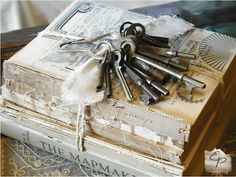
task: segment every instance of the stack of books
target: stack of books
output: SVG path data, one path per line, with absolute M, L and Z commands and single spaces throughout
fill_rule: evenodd
M 201 174 L 204 168 L 203 163 L 204 159 L 199 159 L 206 149 L 214 148 L 220 140 L 224 133 L 224 129 L 229 125 L 235 113 L 232 103 L 236 101 L 236 78 L 232 77 L 236 74 L 235 64 L 236 44 L 236 39 L 221 34 L 195 28 L 190 24 L 175 17 L 159 17 L 158 19 L 92 2 L 79 2 L 75 1 L 32 41 L 9 60 L 4 63 L 4 77 L 5 83 L 2 88 L 1 109 L 2 133 L 40 148 L 97 170 L 104 174 L 121 176 L 132 175 L 136 176 L 145 175 L 151 176 L 162 175 L 169 175 L 167 176 Z M 119 26 L 126 21 L 137 22 L 145 25 L 152 24 L 149 32 L 155 35 L 170 38 L 171 49 L 196 55 L 196 59 L 189 61 L 189 68 L 188 75 L 207 84 L 205 89 L 197 89 L 191 92 L 185 84 L 178 82 L 165 85 L 170 91 L 170 95 L 156 104 L 146 106 L 139 99 L 140 88 L 131 85 L 132 93 L 136 94 L 134 102 L 127 102 L 118 83 L 114 81 L 113 86 L 113 97 L 88 107 L 86 118 L 86 128 L 84 140 L 84 151 L 79 152 L 76 142 L 76 133 L 77 105 L 69 105 L 61 100 L 61 87 L 65 79 L 73 69 L 82 64 L 87 58 L 85 53 L 65 52 L 60 52 L 57 47 L 66 40 L 94 37 L 107 33 L 118 32 Z M 217 128 L 220 129 L 216 138 L 211 136 Z M 172 23 L 178 24 L 174 29 Z

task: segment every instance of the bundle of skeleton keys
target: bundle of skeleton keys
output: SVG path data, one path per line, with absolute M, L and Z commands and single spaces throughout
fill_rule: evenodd
M 116 73 L 123 91 L 128 101 L 132 101 L 133 97 L 126 79 L 128 77 L 144 91 L 141 96 L 141 100 L 147 105 L 157 103 L 162 96 L 169 96 L 169 91 L 164 86 L 165 83 L 169 81 L 175 81 L 180 80 L 192 89 L 199 88 L 203 89 L 206 85 L 202 82 L 185 75 L 184 72 L 188 70 L 188 66 L 182 65 L 177 61 L 181 58 L 188 59 L 195 59 L 196 55 L 175 51 L 170 49 L 168 38 L 153 36 L 146 34 L 145 28 L 142 24 L 138 23 L 125 22 L 120 27 L 120 37 L 117 39 L 112 39 L 106 38 L 108 35 L 101 36 L 94 40 L 90 40 L 89 42 L 94 42 L 100 40 L 96 48 L 106 45 L 109 46 L 109 50 L 106 51 L 104 55 L 99 61 L 99 81 L 96 92 L 103 91 L 104 89 L 107 97 L 112 97 L 112 90 L 111 73 Z M 65 45 L 77 42 L 73 41 L 74 42 L 67 42 L 60 45 L 60 48 Z M 89 51 L 90 55 L 97 57 L 93 54 Z

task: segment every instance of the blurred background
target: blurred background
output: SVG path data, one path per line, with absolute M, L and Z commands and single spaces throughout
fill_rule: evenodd
M 31 27 L 39 25 L 46 24 L 50 23 L 62 10 L 72 2 L 72 0 L 61 0 L 57 1 L 53 0 L 30 0 L 26 1 L 14 0 L 16 1 L 8 0 L 1 0 L 1 32 L 7 32 L 12 30 L 23 29 L 21 28 Z M 141 1 L 124 1 L 126 0 L 116 1 L 111 0 L 109 1 L 104 1 L 96 0 L 105 4 L 125 9 L 133 9 L 148 6 L 158 5 L 173 2 L 173 0 L 169 0 L 155 1 L 151 0 Z
M 133 1 L 135 0 L 125 1 L 127 0 L 116 1 L 112 0 L 108 1 L 94 0 L 105 4 L 125 9 L 135 9 L 148 6 L 153 6 L 147 10 L 153 11 L 152 14 L 155 14 L 155 7 L 162 6 L 165 10 L 172 9 L 178 9 L 178 15 L 188 21 L 194 24 L 198 27 L 206 29 L 236 37 L 236 1 L 188 1 L 166 0 L 157 1 L 155 0 L 147 0 L 143 1 L 139 0 Z M 72 0 L 30 0 L 26 1 L 16 0 L 1 0 L 1 33 L 8 32 L 14 30 L 46 24 L 50 23 Z

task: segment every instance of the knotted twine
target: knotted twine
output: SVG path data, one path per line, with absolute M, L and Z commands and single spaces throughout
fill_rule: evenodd
M 100 62 L 96 59 L 91 57 L 84 63 L 78 67 L 73 71 L 71 73 L 66 79 L 62 85 L 62 100 L 66 102 L 71 105 L 76 104 L 78 105 L 77 119 L 76 124 L 76 141 L 77 147 L 79 151 L 83 151 L 83 139 L 85 132 L 85 119 L 86 115 L 85 113 L 86 107 L 92 105 L 101 101 L 104 100 L 105 96 L 105 91 L 96 92 L 96 88 L 99 82 L 99 77 L 97 77 L 99 74 L 99 69 L 98 62 Z M 94 55 L 99 56 L 103 56 L 103 54 L 109 49 L 106 47 L 104 47 Z

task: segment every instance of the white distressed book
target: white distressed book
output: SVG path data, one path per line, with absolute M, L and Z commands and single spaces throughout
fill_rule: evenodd
M 138 22 L 147 25 L 152 24 L 152 28 L 147 29 L 148 33 L 165 37 L 170 37 L 172 42 L 172 48 L 185 52 L 196 54 L 197 58 L 191 62 L 188 75 L 205 83 L 207 88 L 195 90 L 193 96 L 186 93 L 186 89 L 182 83 L 166 85 L 169 88 L 171 95 L 154 105 L 146 106 L 139 100 L 140 89 L 132 85 L 131 89 L 136 99 L 131 103 L 127 102 L 118 83 L 113 85 L 114 89 L 113 98 L 104 101 L 91 106 L 90 111 L 91 115 L 88 121 L 92 128 L 86 133 L 95 134 L 126 146 L 148 153 L 145 146 L 141 145 L 146 143 L 153 149 L 161 147 L 179 155 L 183 154 L 183 146 L 188 140 L 198 136 L 199 132 L 198 130 L 204 127 L 213 108 L 221 106 L 222 102 L 216 100 L 223 100 L 225 94 L 218 94 L 223 91 L 225 93 L 230 92 L 231 88 L 229 76 L 236 72 L 233 66 L 235 64 L 236 42 L 234 38 L 204 30 L 193 28 L 192 25 L 180 19 L 173 17 L 160 18 L 158 19 L 91 2 L 79 2 L 75 1 L 37 37 L 28 45 L 11 58 L 10 60 L 4 63 L 4 75 L 6 82 L 3 88 L 3 97 L 7 100 L 57 120 L 74 125 L 76 124 L 77 110 L 77 106 L 69 106 L 61 100 L 61 85 L 72 69 L 86 61 L 86 55 L 79 53 L 62 53 L 58 51 L 58 46 L 67 39 L 94 37 L 105 33 L 118 31 L 120 25 L 126 21 Z M 176 29 L 170 26 L 167 19 L 172 20 L 180 24 L 185 30 Z M 120 136 L 112 136 L 114 132 L 121 136 L 124 132 L 130 135 L 131 140 L 127 142 Z M 173 35 L 166 33 L 164 29 L 170 29 Z M 141 146 L 137 144 L 131 143 L 139 139 Z
M 199 138 L 194 140 L 195 142 L 193 147 L 185 160 L 184 165 L 184 169 L 188 169 L 184 171 L 184 175 L 198 175 L 202 174 L 204 167 L 204 161 L 203 157 L 205 149 L 210 150 L 217 146 L 220 141 L 225 133 L 230 122 L 235 116 L 235 112 L 231 102 L 236 102 L 236 97 L 235 93 L 236 87 L 234 87 L 233 91 L 227 96 L 228 100 L 224 105 L 222 115 L 225 119 L 218 122 L 214 121 L 216 114 L 212 114 L 209 118 L 209 120 L 207 124 L 199 136 Z M 64 124 L 65 128 L 61 128 L 62 124 L 60 122 L 54 121 L 51 119 L 18 106 L 6 102 L 2 102 L 3 104 L 1 108 L 1 118 L 8 117 L 13 117 L 14 122 L 8 121 L 9 124 L 12 124 L 13 128 L 7 132 L 14 130 L 13 132 L 17 132 L 18 136 L 20 131 L 16 131 L 15 124 L 17 124 L 17 126 L 22 125 L 26 126 L 27 131 L 33 127 L 36 132 L 38 128 L 42 132 L 48 132 L 47 129 L 44 131 L 40 125 L 49 125 L 52 135 L 58 134 L 55 137 L 50 135 L 46 136 L 49 140 L 46 145 L 52 149 L 47 149 L 52 152 L 55 150 L 55 146 L 50 145 L 59 137 L 61 138 L 63 133 L 57 128 L 53 127 L 53 124 L 60 129 L 68 133 L 68 128 L 70 131 L 71 139 L 65 138 L 66 142 L 70 145 L 74 144 L 76 147 L 74 140 L 70 140 L 75 137 L 71 134 L 73 134 L 71 130 L 75 130 L 75 127 Z M 90 159 L 88 164 L 94 163 L 92 164 L 99 164 L 100 172 L 102 168 L 103 169 L 108 169 L 113 167 L 103 168 L 99 161 L 94 162 Z M 21 141 L 25 141 L 32 144 L 32 142 L 27 141 L 25 136 L 24 139 L 20 139 Z M 25 122 L 27 120 L 32 123 L 28 126 Z M 74 156 L 76 159 L 76 155 L 70 155 L 72 161 Z M 85 161 L 83 157 L 81 162 L 87 163 L 88 160 Z M 120 173 L 120 171 L 116 169 L 113 173 Z M 10 125 L 6 126 L 3 122 L 2 127 L 6 128 Z M 36 124 L 37 129 L 32 126 L 32 124 Z M 234 86 L 236 83 L 236 79 L 234 79 L 233 84 Z M 128 170 L 125 173 L 123 168 L 123 173 L 127 174 Z M 16 135 L 11 135 L 11 136 L 16 138 Z M 41 141 L 41 138 L 37 138 L 37 140 Z M 94 153 L 90 149 L 89 153 Z M 88 153 L 82 152 L 83 155 Z M 86 137 L 86 141 L 90 140 Z M 96 144 L 97 139 L 94 139 Z M 53 153 L 58 153 L 56 151 Z M 217 134 L 217 137 L 214 136 Z M 87 155 L 85 158 L 87 159 Z M 61 141 L 58 142 L 61 143 Z M 46 150 L 44 146 L 45 151 Z
M 126 175 L 131 176 L 141 175 L 141 172 L 134 172 L 129 167 L 126 171 L 124 164 L 118 166 L 114 165 L 114 161 L 108 163 L 110 165 L 107 165 L 107 161 L 96 156 L 94 156 L 87 152 L 78 152 L 74 146 L 72 149 L 73 140 L 69 142 L 67 137 L 63 139 L 67 142 L 58 140 L 58 137 L 61 138 L 63 137 L 58 129 L 50 128 L 51 131 L 49 132 L 47 128 L 40 126 L 43 125 L 51 125 L 47 127 L 53 126 L 53 121 L 46 123 L 47 121 L 52 119 L 43 120 L 39 114 L 34 114 L 34 116 L 38 118 L 32 118 L 32 115 L 26 115 L 31 112 L 21 108 L 16 108 L 19 106 L 13 106 L 10 109 L 9 104 L 4 104 L 4 106 L 2 105 L 0 113 L 1 117 L 2 133 L 7 135 L 18 139 L 27 143 L 32 144 L 44 150 L 54 153 L 70 160 L 76 161 L 81 164 L 96 170 L 100 174 L 110 174 L 124 176 Z M 206 148 L 209 150 L 213 149 L 217 145 L 224 134 L 225 130 L 227 131 L 227 126 L 232 119 L 235 115 L 233 107 L 229 100 L 225 107 L 229 108 L 224 110 L 223 114 L 226 119 L 219 122 L 218 126 L 213 126 L 214 133 L 204 137 L 205 140 L 200 142 L 196 139 L 196 144 L 202 144 L 198 147 L 194 146 L 194 149 L 201 149 L 194 153 L 199 155 L 193 155 L 194 158 L 192 159 L 191 166 L 184 166 L 189 168 L 184 173 L 184 175 L 199 175 L 203 173 L 204 167 L 204 163 L 203 152 Z M 236 99 L 236 95 L 232 93 L 229 96 L 235 101 Z M 69 133 L 73 129 L 69 126 L 65 126 L 68 128 L 62 128 L 66 131 L 69 127 Z M 25 123 L 25 119 L 29 119 L 30 124 Z M 55 124 L 60 128 L 61 128 L 58 123 Z M 47 133 L 53 132 L 50 136 Z M 34 126 L 31 124 L 38 124 Z M 7 132 L 3 130 L 8 129 Z M 48 132 L 44 134 L 41 132 Z M 215 136 L 217 133 L 217 137 Z M 58 134 L 55 136 L 53 135 Z
M 2 100 L 2 106 L 0 107 L 2 111 L 2 115 L 6 114 L 14 117 L 18 117 L 22 123 L 20 124 L 24 124 L 24 119 L 27 119 L 33 123 L 34 122 L 36 124 L 40 122 L 48 122 L 46 124 L 53 124 L 57 125 L 50 129 L 53 131 L 58 132 L 58 131 L 57 126 L 64 126 L 64 127 L 60 128 L 64 130 L 68 128 L 72 129 L 71 136 L 74 137 L 67 142 L 73 146 L 77 147 L 76 141 L 75 128 L 74 126 L 65 124 L 66 123 L 59 122 L 37 113 L 26 109 L 17 105 L 11 103 L 7 101 Z M 191 145 L 187 148 L 183 154 L 183 157 L 181 156 L 178 157 L 178 161 L 186 170 L 195 158 L 196 158 L 197 154 L 201 154 L 204 148 L 204 144 L 211 133 L 216 124 L 214 121 L 216 117 L 216 113 L 215 112 L 208 116 L 208 120 L 205 126 L 201 131 L 201 135 L 197 137 Z M 146 153 L 142 153 L 133 149 L 122 146 L 116 142 L 108 141 L 109 144 L 114 145 L 118 145 L 125 148 L 131 152 L 135 153 L 135 152 L 140 154 L 144 157 L 148 159 L 157 160 L 161 161 L 161 162 L 173 165 L 177 163 L 175 154 L 167 149 L 161 150 L 161 148 L 152 149 L 149 145 L 145 145 Z M 102 139 L 99 137 L 89 134 L 85 138 L 85 151 L 90 153 L 86 147 L 86 143 L 87 141 L 91 142 L 96 143 L 96 141 L 100 139 L 100 140 L 107 141 L 106 139 Z M 122 136 L 125 141 L 129 140 L 127 135 L 123 134 Z M 137 140 L 136 144 L 140 143 Z M 90 137 L 94 137 L 91 140 Z M 153 154 L 151 156 L 147 154 Z
M 101 142 L 100 144 L 103 144 L 101 139 L 100 141 L 98 137 L 91 136 L 94 138 L 89 137 L 92 135 L 86 135 L 85 142 L 86 152 L 81 152 L 77 151 L 76 146 L 74 133 L 75 127 L 73 126 L 67 125 L 61 122 L 55 121 L 47 117 L 31 111 L 16 105 L 3 101 L 0 114 L 2 119 L 2 127 L 4 127 L 2 133 L 20 140 L 34 145 L 45 150 L 61 155 L 65 158 L 72 160 L 79 159 L 81 164 L 85 163 L 91 167 L 91 163 L 93 165 L 98 164 L 99 169 L 94 168 L 102 173 L 108 174 L 104 171 L 100 170 L 103 169 L 113 172 L 110 173 L 126 174 L 131 173 L 129 173 L 131 169 L 125 171 L 123 166 L 121 172 L 118 167 L 114 170 L 112 165 L 108 167 L 103 165 L 96 157 L 94 160 L 88 159 L 93 153 L 97 154 L 94 150 L 90 148 L 87 144 Z M 225 131 L 221 130 L 226 130 L 227 131 L 226 127 L 235 115 L 235 113 L 232 104 L 231 106 L 232 101 L 236 101 L 236 95 L 231 92 L 231 94 L 226 96 L 231 98 L 231 100 L 228 99 L 223 109 L 223 117 L 225 117 L 224 121 L 216 122 L 215 119 L 216 115 L 215 113 L 207 119 L 209 120 L 204 129 L 201 130 L 201 133 L 198 138 L 194 140 L 195 142 L 193 147 L 185 158 L 183 169 L 186 170 L 182 173 L 185 175 L 201 175 L 204 167 L 204 159 L 202 159 L 203 154 L 205 149 L 214 148 L 219 142 Z M 63 154 L 61 154 L 54 148 L 57 148 L 57 144 L 61 145 L 61 143 L 65 143 L 66 149 L 73 146 L 74 150 L 65 156 L 64 151 L 62 148 Z M 22 135 L 19 130 L 13 126 L 20 126 L 27 132 Z M 34 142 L 28 140 L 32 138 L 40 142 L 41 146 L 37 146 Z M 42 136 L 41 132 L 44 132 L 43 136 L 49 139 L 45 144 L 41 137 Z M 111 148 L 113 143 L 104 141 L 104 147 L 111 143 Z M 141 153 L 141 157 L 146 157 L 144 158 L 155 160 Z M 10 131 L 17 132 L 17 135 L 13 134 L 5 133 Z M 8 126 L 4 124 L 4 118 L 8 119 L 7 122 Z M 77 155 L 71 153 L 74 152 L 78 154 L 82 153 L 85 156 Z M 32 133 L 37 133 L 37 138 L 32 135 Z M 162 168 L 167 162 L 163 160 Z M 217 132 L 217 140 L 214 136 L 216 132 Z M 9 130 L 5 132 L 5 130 L 10 126 Z M 151 151 L 151 150 L 147 145 L 147 150 Z M 233 83 L 236 84 L 236 79 L 234 79 Z M 126 149 L 132 154 L 136 152 L 131 153 L 130 149 Z M 25 137 L 26 135 L 32 137 L 30 138 Z M 98 153 L 108 153 L 102 151 Z M 156 153 L 152 151 L 152 153 L 156 155 Z M 160 159 L 156 156 L 156 160 Z M 166 155 L 162 153 L 163 157 Z M 138 173 L 132 173 L 136 175 Z M 214 130 L 214 135 L 212 133 Z M 62 137 L 66 136 L 66 138 Z M 138 170 L 142 170 L 142 168 Z M 99 149 L 96 150 L 100 151 Z
M 185 171 L 184 170 L 184 175 L 189 175 L 193 174 L 199 176 L 204 168 L 204 160 L 202 157 L 206 148 L 210 150 L 218 145 L 224 134 L 225 130 L 227 131 L 227 126 L 235 115 L 235 112 L 231 103 L 236 101 L 236 95 L 234 94 L 236 89 L 236 79 L 233 79 L 231 85 L 232 83 L 233 90 L 226 95 L 225 101 L 222 107 L 222 116 L 224 119 L 216 121 L 217 114 L 212 112 L 212 113 L 209 117 L 204 129 L 201 129 L 201 133 L 197 138 L 190 142 L 192 145 L 186 146 L 189 148 L 186 148 L 182 158 Z M 75 130 L 75 126 L 69 126 L 60 122 L 54 120 L 42 115 L 38 114 L 9 102 L 3 100 L 1 109 L 4 113 L 8 112 L 8 115 L 14 116 L 18 116 L 19 121 L 23 120 L 26 118 L 36 123 L 41 122 L 49 121 L 48 125 L 52 123 L 58 124 L 58 126 L 63 125 L 67 127 L 62 129 L 70 128 L 71 130 Z M 146 146 L 146 150 L 153 154 L 154 154 L 155 158 L 160 158 L 159 154 L 164 160 L 169 153 L 169 158 L 171 153 L 167 151 L 155 151 L 155 149 L 151 149 L 147 144 Z M 67 142 L 76 146 L 74 140 L 71 140 Z M 128 140 L 129 140 L 127 135 L 123 133 L 123 137 Z M 56 128 L 52 128 L 52 131 L 58 132 Z M 217 131 L 217 138 L 214 136 Z M 115 142 L 108 142 L 112 144 Z M 86 141 L 88 140 L 86 137 Z M 140 142 L 135 142 L 138 143 Z M 141 154 L 144 155 L 146 154 Z
M 82 152 L 78 151 L 75 141 L 75 130 L 71 126 L 64 124 L 59 124 L 54 122 L 49 119 L 44 119 L 39 115 L 35 114 L 34 116 L 28 114 L 11 108 L 3 109 L 0 110 L 2 130 L 1 130 L 4 135 L 14 138 L 63 157 L 67 159 L 75 161 L 85 166 L 89 167 L 107 175 L 118 176 L 171 176 L 182 175 L 183 171 L 183 166 L 173 164 L 167 161 L 156 158 L 150 158 L 142 154 L 132 151 L 121 146 L 109 143 L 92 136 L 86 136 L 84 144 L 86 151 Z

